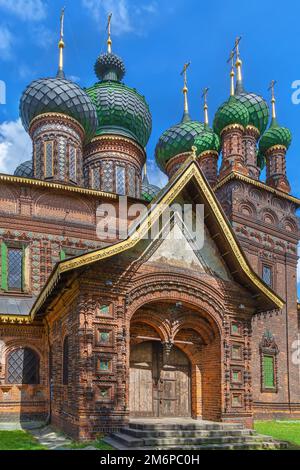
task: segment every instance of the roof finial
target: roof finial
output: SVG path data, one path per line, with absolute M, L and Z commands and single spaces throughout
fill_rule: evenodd
M 59 46 L 59 66 L 57 76 L 61 78 L 64 78 L 65 76 L 63 68 L 64 66 L 64 62 L 63 53 L 65 45 L 64 40 L 64 23 L 65 11 L 65 7 L 64 7 L 61 12 L 60 21 L 60 38 L 58 48 Z
M 203 91 L 202 98 L 204 98 L 204 123 L 207 127 L 209 124 L 208 107 L 207 97 L 209 89 L 210 88 L 205 88 Z
M 111 29 L 112 13 L 110 13 L 108 17 L 108 21 L 107 26 L 108 35 L 107 46 L 108 46 L 107 50 L 109 54 L 112 53 L 112 44 L 111 33 Z
M 231 62 L 230 82 L 230 96 L 234 96 L 235 94 L 235 86 L 234 81 L 235 77 L 234 64 L 234 50 L 232 50 L 230 56 L 230 57 L 227 62 L 227 63 Z
M 184 110 L 183 121 L 187 119 L 189 119 L 189 115 L 188 96 L 187 77 L 187 70 L 189 67 L 191 63 L 192 62 L 189 62 L 185 64 L 182 72 L 181 73 L 181 74 L 184 78 L 184 85 L 183 89 L 184 99 Z
M 276 105 L 275 90 L 275 86 L 277 82 L 274 80 L 272 80 L 268 89 L 269 91 L 271 90 L 272 97 L 271 101 L 272 105 L 272 119 L 275 120 L 276 120 Z
M 236 60 L 237 76 L 237 80 L 238 82 L 242 82 L 242 62 L 240 56 L 240 54 L 239 45 L 242 38 L 241 37 L 237 37 L 235 42 L 235 46 L 233 50 L 236 54 Z

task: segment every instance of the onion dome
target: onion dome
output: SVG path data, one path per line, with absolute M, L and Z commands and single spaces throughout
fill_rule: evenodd
M 219 137 L 213 130 L 208 127 L 206 127 L 202 133 L 198 136 L 196 138 L 194 142 L 194 144 L 197 149 L 197 156 L 199 156 L 205 152 L 206 152 L 210 151 L 219 153 L 220 149 L 220 141 Z
M 33 164 L 32 160 L 30 160 L 20 164 L 16 169 L 14 173 L 14 176 L 26 178 L 33 178 Z
M 61 26 L 59 46 L 59 66 L 56 78 L 48 78 L 35 80 L 28 86 L 21 97 L 20 108 L 20 114 L 22 122 L 26 131 L 28 131 L 32 120 L 39 116 L 49 113 L 57 113 L 66 115 L 74 119 L 84 128 L 87 142 L 91 139 L 94 135 L 98 125 L 96 111 L 88 95 L 76 84 L 71 81 L 66 79 L 63 68 L 63 51 L 65 46 L 63 38 L 64 36 L 64 8 L 61 17 Z
M 141 198 L 147 202 L 151 202 L 157 195 L 160 191 L 160 188 L 150 183 L 146 173 L 145 174 L 142 183 L 141 194 Z
M 271 126 L 269 128 L 263 135 L 260 141 L 259 145 L 259 149 L 262 154 L 264 154 L 271 148 L 278 145 L 283 146 L 288 150 L 290 146 L 292 139 L 291 131 L 287 128 L 279 126 L 276 120 L 272 120 Z
M 184 121 L 172 127 L 164 132 L 160 138 L 156 147 L 155 152 L 156 161 L 160 169 L 164 171 L 169 160 L 170 160 L 177 155 L 188 152 L 191 152 L 191 149 L 196 139 L 205 129 L 205 125 L 197 121 L 187 120 Z
M 213 126 L 214 132 L 221 136 L 222 131 L 228 126 L 236 124 L 246 127 L 249 123 L 249 113 L 247 107 L 245 106 L 232 95 L 218 110 L 215 116 Z
M 84 128 L 86 135 L 86 140 L 89 141 L 94 135 L 96 131 L 98 122 L 95 108 L 88 95 L 76 84 L 64 78 L 55 77 L 57 78 L 50 78 L 35 80 L 27 87 L 22 96 L 20 104 L 20 115 L 25 129 L 27 132 L 33 119 L 43 114 L 50 113 L 60 113 L 75 119 Z
M 93 86 L 85 90 L 94 104 L 97 112 L 98 120 L 97 136 L 105 134 L 111 134 L 122 135 L 130 138 L 138 142 L 142 147 L 146 146 L 150 137 L 152 129 L 152 118 L 149 107 L 144 97 L 138 93 L 136 89 L 131 88 L 120 82 L 125 76 L 126 70 L 122 59 L 113 53 L 111 51 L 110 22 L 109 25 L 108 52 L 100 55 L 96 62 L 94 69 L 99 81 Z
M 276 102 L 274 89 L 276 81 L 275 83 L 274 79 L 271 83 L 272 97 L 272 119 L 271 124 L 268 130 L 264 134 L 261 139 L 259 145 L 259 151 L 264 155 L 271 148 L 275 146 L 282 146 L 286 148 L 287 151 L 292 141 L 292 135 L 289 129 L 285 127 L 282 127 L 278 124 L 276 116 Z
M 249 125 L 254 126 L 259 132 L 261 134 L 266 130 L 269 120 L 269 107 L 266 101 L 261 96 L 254 93 L 249 93 L 244 89 L 241 70 L 242 64 L 239 53 L 239 45 L 237 41 L 236 46 L 236 51 L 237 59 L 236 63 L 237 71 L 237 81 L 236 85 L 235 94 L 236 99 L 246 107 L 249 113 Z

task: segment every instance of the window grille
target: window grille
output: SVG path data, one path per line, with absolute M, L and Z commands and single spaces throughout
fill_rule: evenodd
M 8 357 L 7 372 L 8 377 L 7 378 L 8 383 L 13 384 L 39 384 L 39 359 L 37 354 L 32 350 L 28 348 L 21 348 L 15 350 L 10 353 Z
M 77 152 L 75 148 L 76 147 L 71 146 L 70 148 L 69 161 L 69 172 L 70 180 L 74 182 L 77 182 Z
M 275 384 L 274 363 L 274 357 L 265 355 L 263 359 L 263 368 L 264 368 L 263 372 L 264 384 L 264 388 L 275 388 Z
M 45 178 L 48 178 L 53 176 L 53 142 L 51 141 L 47 141 L 49 142 L 45 142 Z
M 270 266 L 264 265 L 263 266 L 263 280 L 268 286 L 272 287 L 272 268 Z
M 116 193 L 120 195 L 125 195 L 126 193 L 126 185 L 125 172 L 125 168 L 120 166 L 116 166 Z
M 8 290 L 21 290 L 23 282 L 22 283 L 23 259 L 23 249 L 13 248 L 9 248 L 8 251 Z

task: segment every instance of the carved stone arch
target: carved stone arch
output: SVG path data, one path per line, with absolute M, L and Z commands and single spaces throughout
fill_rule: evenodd
M 296 220 L 290 217 L 286 217 L 281 221 L 281 225 L 284 230 L 292 233 L 296 233 L 298 230 L 298 228 Z
M 147 315 L 143 312 L 136 311 L 136 312 L 131 319 L 131 325 L 133 325 L 136 323 L 144 323 L 152 327 L 157 333 L 163 342 L 167 342 L 169 340 L 169 336 L 168 332 L 163 323 L 159 321 L 159 320 L 152 316 Z
M 34 200 L 34 216 L 57 218 L 56 219 L 68 222 L 90 224 L 94 222 L 95 218 L 94 206 L 85 201 L 84 199 L 77 196 L 64 195 L 60 194 L 51 194 L 48 192 L 41 194 Z M 66 218 L 67 211 L 68 213 Z
M 276 198 L 272 198 L 271 203 L 272 206 L 276 209 L 283 210 L 281 211 L 286 211 L 287 208 L 286 205 L 285 201 L 281 200 L 280 199 L 275 197 Z
M 11 188 L 4 184 L 0 184 L 0 190 L 1 210 L 3 211 L 11 213 L 17 213 L 18 211 L 18 205 L 19 193 Z
M 179 324 L 173 332 L 174 338 L 183 330 L 188 329 L 194 330 L 203 340 L 204 344 L 211 342 L 215 337 L 216 333 L 214 330 L 214 326 L 210 324 L 211 325 L 205 324 L 202 318 L 197 318 L 191 316 L 191 317 L 186 319 L 186 320 Z
M 257 202 L 261 202 L 263 198 L 263 196 L 260 190 L 255 188 L 249 190 L 249 197 Z
M 153 275 L 153 280 L 147 279 L 147 283 L 134 289 L 127 294 L 127 315 L 129 322 L 135 312 L 144 305 L 161 301 L 170 302 L 170 300 L 174 302 L 181 302 L 189 305 L 189 307 L 206 312 L 215 322 L 219 332 L 221 335 L 222 329 L 224 306 L 221 302 L 216 300 L 216 298 L 211 291 L 207 292 L 200 290 L 201 284 L 198 280 L 198 288 L 191 288 L 191 284 L 184 285 L 181 281 L 179 286 L 172 281 L 168 283 L 166 279 L 160 283 L 157 276 Z
M 278 225 L 279 221 L 277 214 L 272 210 L 270 209 L 263 209 L 260 214 L 261 216 L 261 220 L 266 223 L 270 225 Z
M 238 208 L 238 212 L 239 212 L 245 216 L 255 217 L 257 213 L 257 211 L 255 205 L 251 202 L 247 200 L 243 200 L 239 205 Z

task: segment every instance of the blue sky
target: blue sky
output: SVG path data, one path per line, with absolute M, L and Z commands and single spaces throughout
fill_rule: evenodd
M 18 106 L 21 93 L 30 81 L 37 78 L 54 75 L 57 71 L 58 55 L 57 47 L 60 9 L 66 5 L 65 43 L 65 69 L 67 76 L 75 80 L 82 86 L 88 86 L 97 81 L 92 68 L 98 55 L 105 50 L 105 30 L 107 14 L 113 11 L 113 50 L 124 58 L 127 69 L 125 83 L 138 89 L 149 102 L 153 117 L 153 133 L 147 147 L 151 179 L 163 184 L 164 178 L 154 164 L 154 149 L 160 135 L 165 129 L 181 120 L 183 108 L 181 68 L 185 62 L 192 61 L 189 73 L 189 98 L 191 115 L 195 119 L 203 119 L 201 96 L 203 87 L 209 87 L 209 108 L 211 122 L 216 109 L 229 95 L 229 67 L 227 61 L 236 36 L 242 35 L 241 50 L 244 80 L 247 90 L 256 92 L 269 99 L 268 85 L 273 78 L 278 82 L 276 89 L 278 121 L 292 130 L 294 139 L 287 158 L 287 166 L 293 194 L 300 197 L 299 165 L 300 143 L 300 106 L 292 103 L 292 83 L 300 78 L 300 55 L 298 49 L 300 30 L 299 14 L 300 6 L 298 0 L 286 0 L 284 5 L 277 0 L 253 0 L 246 2 L 239 0 L 215 0 L 210 2 L 197 0 L 103 0 L 0 0 L 0 79 L 7 85 L 7 105 L 0 105 L 0 172 L 11 172 L 20 162 L 30 158 L 30 142 L 18 120 Z

